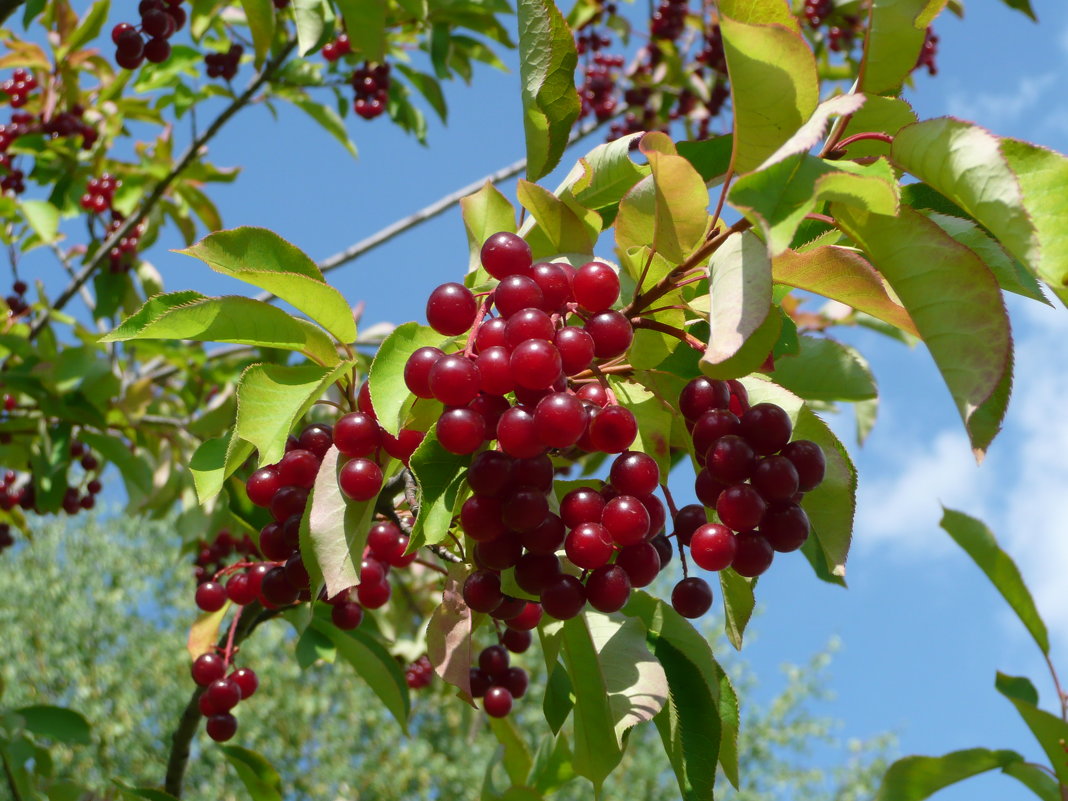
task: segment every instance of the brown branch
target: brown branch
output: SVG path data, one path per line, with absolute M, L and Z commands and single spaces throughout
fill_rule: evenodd
M 151 212 L 177 177 L 200 155 L 203 148 L 238 111 L 250 102 L 257 91 L 272 77 L 296 46 L 296 40 L 290 42 L 273 58 L 268 62 L 244 92 L 230 103 L 208 127 L 204 132 L 191 143 L 177 164 L 143 201 L 136 212 L 127 217 L 112 235 L 101 244 L 96 252 L 56 299 L 52 308 L 53 312 L 62 309 L 84 285 L 105 260 L 110 250 Z M 31 341 L 43 330 L 50 316 L 47 309 L 34 323 L 28 336 Z
M 676 327 L 657 321 L 642 317 L 635 317 L 630 320 L 634 328 L 641 328 L 658 331 L 676 338 L 701 353 L 705 352 L 707 346 L 694 336 Z

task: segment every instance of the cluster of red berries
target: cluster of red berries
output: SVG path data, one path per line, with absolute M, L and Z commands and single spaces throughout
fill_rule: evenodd
M 675 535 L 680 545 L 688 546 L 695 564 L 713 572 L 730 566 L 741 575 L 753 578 L 767 571 L 776 552 L 785 553 L 799 549 L 811 533 L 808 518 L 800 504 L 803 494 L 816 488 L 824 480 L 825 461 L 821 446 L 807 440 L 790 441 L 793 426 L 787 413 L 773 403 L 761 403 L 751 406 L 741 384 L 698 378 L 688 384 L 680 396 L 679 406 L 690 427 L 696 460 L 702 467 L 695 480 L 695 491 L 702 504 L 682 508 L 677 518 Z M 720 523 L 708 523 L 704 507 L 715 508 Z
M 421 689 L 427 687 L 432 681 L 434 674 L 433 666 L 427 656 L 423 655 L 419 659 L 412 663 L 406 668 L 405 673 L 406 682 L 409 688 L 414 689 Z
M 239 44 L 234 44 L 224 53 L 210 53 L 205 55 L 206 73 L 209 78 L 220 77 L 227 81 L 231 81 L 236 75 L 244 50 L 243 46 Z
M 510 666 L 509 648 L 502 644 L 496 644 L 483 649 L 478 658 L 478 666 L 471 669 L 470 678 L 472 697 L 483 699 L 483 708 L 490 717 L 503 718 L 511 712 L 513 701 L 524 696 L 529 686 L 529 677 L 524 669 Z M 520 643 L 527 643 L 520 650 L 527 650 L 531 637 L 529 631 L 521 632 L 510 630 L 527 636 L 520 639 Z
M 330 598 L 324 598 L 332 607 L 332 621 L 338 628 L 346 630 L 356 628 L 362 621 L 364 608 L 374 610 L 383 607 L 391 597 L 391 586 L 389 582 L 390 568 L 406 568 L 416 560 L 416 552 L 406 553 L 410 539 L 393 522 L 384 521 L 374 524 L 369 533 L 361 564 L 358 586 L 350 588 Z
M 84 488 L 67 485 L 60 505 L 65 513 L 72 515 L 84 510 L 89 510 L 95 508 L 95 498 L 103 488 L 98 476 L 100 465 L 96 456 L 89 452 L 81 442 L 73 441 L 70 447 L 71 459 L 79 460 L 83 473 Z M 2 486 L 0 486 L 0 509 L 9 511 L 18 506 L 24 510 L 42 513 L 37 503 L 36 489 L 31 476 L 27 476 L 25 480 L 20 481 L 15 471 L 9 470 L 4 473 Z M 5 410 L 10 411 L 15 407 L 14 396 L 7 395 L 4 402 Z
M 221 530 L 211 543 L 203 539 L 197 543 L 194 576 L 198 585 L 208 582 L 225 567 L 228 561 L 236 554 L 239 561 L 250 559 L 259 554 L 256 545 L 247 534 L 240 539 L 235 538 L 228 530 Z
M 370 120 L 380 115 L 386 110 L 386 106 L 390 84 L 390 66 L 387 62 L 372 66 L 370 62 L 365 62 L 363 66 L 356 69 L 351 76 L 351 84 L 355 92 L 353 106 L 355 113 L 363 119 Z
M 0 84 L 0 91 L 8 96 L 10 105 L 14 108 L 22 108 L 28 101 L 29 93 L 38 87 L 38 82 L 30 71 L 23 69 L 17 69 L 13 72 L 12 77 Z
M 119 23 L 112 29 L 111 38 L 116 47 L 115 59 L 119 67 L 129 70 L 136 69 L 146 60 L 152 63 L 162 63 L 170 56 L 171 48 L 169 38 L 184 26 L 187 14 L 181 6 L 182 0 L 140 0 L 138 11 L 141 17 L 140 29 L 129 23 Z M 142 38 L 142 33 L 147 39 Z
M 447 354 L 435 347 L 418 348 L 407 361 L 403 375 L 407 386 L 419 398 L 435 398 L 447 407 L 435 425 L 438 440 L 445 449 L 457 454 L 474 453 L 484 442 L 496 439 L 503 454 L 519 459 L 534 459 L 552 448 L 618 453 L 626 449 L 637 435 L 633 414 L 615 403 L 607 390 L 592 379 L 574 393 L 568 389 L 568 378 L 588 370 L 595 361 L 608 362 L 624 354 L 634 338 L 630 320 L 612 307 L 620 293 L 619 277 L 609 265 L 592 261 L 575 271 L 569 264 L 546 263 L 532 264 L 530 246 L 515 234 L 500 232 L 488 238 L 481 251 L 482 266 L 500 283 L 478 304 L 471 291 L 456 283 L 446 283 L 433 290 L 427 304 L 427 320 L 438 333 L 451 337 L 470 332 L 464 352 Z M 504 397 L 514 392 L 515 406 Z M 501 316 L 488 316 L 493 307 Z
M 608 120 L 615 112 L 617 103 L 616 96 L 616 83 L 618 75 L 615 71 L 625 64 L 623 55 L 610 55 L 597 52 L 583 67 L 583 81 L 579 91 L 582 104 L 580 116 L 584 117 L 593 112 L 598 121 Z
M 684 31 L 686 18 L 688 11 L 688 0 L 661 0 L 654 12 L 650 21 L 650 33 L 652 37 L 661 39 L 674 40 L 678 39 Z
M 108 173 L 104 173 L 99 177 L 93 178 L 88 181 L 86 191 L 80 198 L 80 204 L 83 209 L 91 213 L 98 214 L 111 210 L 115 191 L 121 185 L 121 181 Z
M 134 265 L 139 246 L 140 239 L 146 229 L 146 223 L 142 221 L 125 235 L 109 252 L 109 270 L 115 274 L 128 272 Z M 119 213 L 113 210 L 112 219 L 107 228 L 108 237 L 120 228 L 125 218 Z
M 227 741 L 233 737 L 238 727 L 238 722 L 232 711 L 239 702 L 252 696 L 260 685 L 254 670 L 247 668 L 233 669 L 227 677 L 227 670 L 232 667 L 231 662 L 232 655 L 208 652 L 199 656 L 192 664 L 191 672 L 195 683 L 203 689 L 198 699 L 198 706 L 201 713 L 207 719 L 206 728 L 208 735 L 217 742 Z
M 833 0 L 805 0 L 803 10 L 803 15 L 808 26 L 814 29 L 819 28 L 827 17 L 834 11 L 834 4 Z
M 932 28 L 928 26 L 924 43 L 916 65 L 914 69 L 926 68 L 930 76 L 936 76 L 938 71 L 936 61 L 939 38 L 934 32 Z
M 324 45 L 322 49 L 322 55 L 328 62 L 332 63 L 344 56 L 352 52 L 351 44 L 348 35 L 343 33 L 334 40 Z
M 10 124 L 0 125 L 0 167 L 5 171 L 0 181 L 0 189 L 20 195 L 25 189 L 25 176 L 23 170 L 15 168 L 12 156 L 7 152 L 11 145 L 20 137 L 33 134 L 42 134 L 52 138 L 60 138 L 82 136 L 81 149 L 90 150 L 97 140 L 99 135 L 96 128 L 83 120 L 84 110 L 80 105 L 74 105 L 70 110 L 57 113 L 48 118 L 24 112 L 13 112 Z M 29 74 L 22 70 L 15 70 L 15 76 L 20 73 Z
M 12 294 L 6 297 L 5 300 L 8 306 L 10 316 L 14 317 L 25 313 L 29 308 L 25 295 L 28 290 L 28 286 L 24 281 L 16 280 L 12 286 Z M 9 395 L 5 397 L 5 408 L 9 411 L 14 407 L 15 398 Z M 7 407 L 8 398 L 11 402 L 11 408 Z

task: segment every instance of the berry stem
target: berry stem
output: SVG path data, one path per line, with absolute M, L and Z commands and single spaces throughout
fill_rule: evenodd
M 680 329 L 658 321 L 652 320 L 640 316 L 631 318 L 632 325 L 636 328 L 641 328 L 658 331 L 669 335 L 678 339 L 699 352 L 704 353 L 707 347 L 698 339 L 692 335 Z
M 224 653 L 224 661 L 226 666 L 230 667 L 235 645 L 234 641 L 236 632 L 245 607 L 239 605 L 231 622 Z
M 448 575 L 448 571 L 439 565 L 417 557 L 413 562 L 434 571 L 444 575 Z
M 494 300 L 495 293 L 492 290 L 483 297 L 476 314 L 468 335 L 468 339 L 464 349 L 464 356 L 470 358 L 474 355 L 475 342 L 479 329 L 484 321 Z

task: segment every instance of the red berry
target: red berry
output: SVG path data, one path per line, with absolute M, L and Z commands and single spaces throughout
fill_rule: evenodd
M 530 339 L 542 339 L 550 342 L 554 339 L 556 331 L 552 321 L 547 313 L 537 308 L 526 308 L 511 315 L 506 321 L 505 334 L 507 347 L 513 348 Z
M 144 56 L 150 63 L 161 63 L 165 61 L 169 58 L 171 51 L 171 47 L 168 41 L 164 38 L 152 38 L 145 44 L 144 51 Z M 165 15 L 165 19 L 170 18 Z
M 708 611 L 711 606 L 713 598 L 711 589 L 706 581 L 697 577 L 690 577 L 682 580 L 673 588 L 671 600 L 674 608 L 681 616 L 692 619 L 700 617 Z
M 588 602 L 596 609 L 605 613 L 609 613 L 617 611 L 625 605 L 629 597 L 631 588 L 630 580 L 623 568 L 617 565 L 605 565 L 591 572 L 586 581 L 586 594 Z
M 255 693 L 259 685 L 258 677 L 252 669 L 246 668 L 241 668 L 234 671 L 230 674 L 230 680 L 237 684 L 240 690 L 242 700 L 249 698 Z
M 650 542 L 642 542 L 622 549 L 617 556 L 615 564 L 623 569 L 627 574 L 632 587 L 640 588 L 650 585 L 661 569 L 661 559 L 658 549 Z
M 726 435 L 716 440 L 708 450 L 705 461 L 705 466 L 711 476 L 722 483 L 729 484 L 743 481 L 749 477 L 756 463 L 756 457 L 752 448 L 746 440 L 736 435 Z
M 198 586 L 195 593 L 195 597 L 196 605 L 202 610 L 206 612 L 215 612 L 222 608 L 225 604 L 227 600 L 227 593 L 224 587 L 220 584 L 214 581 L 208 581 Z
M 679 409 L 687 420 L 695 421 L 703 414 L 712 409 L 728 410 L 730 399 L 730 389 L 726 382 L 700 377 L 689 382 L 680 393 L 679 402 Z
M 747 484 L 735 484 L 724 490 L 719 496 L 716 503 L 716 511 L 724 525 L 736 531 L 746 531 L 756 528 L 760 523 L 767 508 L 766 504 L 757 491 Z
M 552 554 L 525 553 L 518 559 L 514 568 L 514 578 L 519 587 L 526 592 L 538 596 L 561 575 L 559 559 Z
M 504 676 L 503 684 L 508 690 L 512 697 L 517 699 L 524 696 L 529 686 L 529 679 L 527 673 L 521 668 L 511 667 Z
M 206 729 L 208 734 L 211 739 L 217 742 L 224 742 L 230 740 L 236 732 L 238 727 L 237 719 L 233 715 L 228 713 L 210 716 L 207 720 Z
M 435 362 L 428 373 L 428 385 L 435 398 L 448 406 L 464 406 L 476 397 L 480 390 L 480 378 L 478 368 L 473 361 L 461 355 L 452 354 L 444 356 Z
M 579 579 L 567 574 L 563 574 L 542 592 L 541 597 L 542 605 L 547 615 L 558 620 L 565 620 L 575 617 L 586 604 L 586 589 Z
M 341 469 L 338 480 L 340 489 L 348 498 L 358 501 L 368 501 L 377 496 L 381 489 L 383 478 L 381 470 L 373 461 L 363 458 L 349 460 Z
M 229 678 L 223 678 L 214 681 L 209 685 L 205 693 L 208 698 L 207 703 L 218 713 L 227 712 L 238 704 L 241 699 L 241 690 L 238 684 Z
M 362 622 L 364 612 L 360 604 L 352 601 L 347 601 L 331 607 L 331 620 L 336 627 L 342 630 L 352 630 L 358 627 Z
M 518 532 L 530 531 L 538 527 L 545 519 L 549 513 L 548 503 L 544 494 L 540 491 L 528 488 L 520 488 L 506 497 L 502 506 L 502 519 L 505 525 L 513 531 Z
M 536 528 L 522 533 L 520 538 L 522 546 L 531 553 L 546 554 L 554 554 L 564 542 L 566 529 L 559 516 L 550 512 Z
M 615 543 L 624 548 L 642 541 L 649 535 L 650 519 L 648 511 L 638 498 L 627 495 L 620 495 L 607 502 L 602 513 L 601 523 L 607 529 Z
M 550 388 L 562 374 L 562 360 L 559 352 L 553 344 L 543 340 L 527 340 L 515 348 L 510 355 L 510 367 L 512 379 L 517 386 L 535 390 L 544 390 Z
M 792 462 L 786 457 L 779 455 L 772 455 L 760 460 L 752 471 L 751 480 L 752 485 L 767 502 L 789 501 L 799 491 L 799 482 L 798 473 Z
M 825 458 L 821 447 L 816 443 L 806 440 L 797 440 L 786 445 L 782 450 L 781 455 L 787 458 L 795 465 L 799 478 L 799 490 L 805 493 L 814 489 L 823 481 L 825 473 Z
M 507 619 L 506 623 L 508 627 L 519 630 L 524 630 L 528 631 L 536 628 L 542 617 L 542 608 L 539 604 L 532 602 L 527 602 L 521 612 L 514 617 Z
M 309 493 L 306 489 L 295 487 L 284 487 L 275 494 L 270 503 L 270 510 L 276 521 L 283 522 L 294 516 L 301 516 L 305 510 Z
M 502 493 L 509 483 L 514 460 L 508 455 L 496 450 L 488 450 L 477 455 L 473 460 L 469 468 L 467 478 L 468 483 L 476 494 L 490 496 L 496 496 Z
M 608 563 L 614 551 L 611 535 L 606 527 L 598 523 L 583 523 L 575 527 L 567 536 L 564 544 L 566 556 L 576 566 L 583 569 L 596 569 Z
M 510 352 L 506 347 L 498 346 L 492 346 L 480 351 L 476 359 L 476 363 L 479 373 L 480 389 L 484 392 L 496 395 L 504 395 L 514 390 L 515 386 L 510 367 Z
M 467 408 L 452 408 L 443 413 L 436 424 L 435 432 L 439 443 L 448 451 L 457 455 L 472 453 L 480 447 L 485 440 L 487 433 L 486 419 L 477 412 Z
M 740 420 L 730 411 L 718 409 L 711 409 L 701 414 L 695 423 L 691 435 L 693 440 L 695 452 L 699 462 L 703 463 L 708 450 L 713 444 L 724 436 L 740 434 Z
M 215 681 L 224 677 L 226 668 L 225 661 L 218 655 L 210 652 L 202 654 L 192 663 L 191 670 L 193 679 L 198 686 L 206 687 Z
M 633 339 L 633 328 L 629 320 L 621 313 L 613 310 L 599 313 L 587 320 L 584 327 L 587 333 L 593 338 L 595 356 L 600 359 L 611 359 L 621 355 L 627 351 Z
M 501 232 L 490 236 L 482 246 L 480 255 L 482 265 L 491 276 L 500 280 L 512 275 L 528 273 L 531 269 L 532 259 L 530 247 L 523 239 L 512 233 Z
M 477 541 L 489 541 L 504 535 L 507 530 L 502 520 L 502 502 L 500 498 L 475 494 L 464 502 L 461 508 L 460 520 L 462 528 L 468 536 Z
M 544 262 L 533 265 L 531 276 L 543 294 L 543 301 L 541 308 L 545 311 L 551 313 L 560 309 L 571 298 L 571 283 L 565 270 L 558 264 Z
M 310 424 L 304 428 L 298 439 L 299 447 L 312 452 L 321 459 L 325 456 L 333 443 L 332 429 L 329 425 L 317 424 Z
M 699 567 L 711 571 L 718 571 L 730 566 L 734 558 L 736 550 L 736 536 L 726 527 L 719 524 L 706 524 L 699 527 L 693 534 L 689 544 L 693 560 Z
M 759 529 L 760 533 L 770 544 L 776 552 L 791 552 L 801 547 L 808 538 L 810 531 L 810 525 L 807 515 L 802 507 L 796 504 L 773 505 L 765 514 Z
M 507 342 L 505 334 L 507 321 L 503 318 L 491 318 L 483 320 L 478 329 L 475 339 L 475 350 L 479 353 L 490 347 L 507 347 Z
M 483 703 L 486 713 L 492 717 L 501 718 L 505 717 L 510 713 L 513 703 L 513 698 L 508 689 L 502 686 L 492 686 L 486 691 Z
M 370 416 L 359 411 L 342 416 L 334 426 L 333 437 L 334 443 L 343 455 L 349 457 L 369 457 L 380 444 L 380 430 L 376 420 Z
M 497 426 L 496 434 L 501 450 L 510 456 L 518 458 L 528 458 L 540 455 L 544 452 L 545 446 L 538 435 L 533 414 L 527 409 L 520 407 L 513 407 L 502 415 Z
M 571 326 L 567 326 L 556 332 L 553 342 L 560 353 L 563 372 L 567 375 L 574 375 L 588 368 L 593 361 L 595 349 L 595 344 L 593 339 L 585 329 Z
M 741 433 L 758 455 L 770 455 L 782 449 L 788 443 L 792 430 L 792 425 L 789 417 L 783 409 L 771 403 L 760 403 L 747 410 L 741 417 Z
M 567 493 L 560 501 L 560 515 L 565 525 L 569 528 L 574 528 L 584 523 L 600 523 L 605 504 L 604 497 L 598 492 L 589 488 L 578 488 Z
M 367 609 L 378 609 L 385 605 L 388 601 L 391 595 L 391 585 L 386 581 L 376 584 L 360 584 L 357 590 L 357 598 L 360 605 Z
M 626 408 L 619 406 L 610 406 L 599 411 L 590 424 L 590 436 L 591 442 L 596 449 L 608 453 L 619 453 L 630 447 L 637 435 L 637 423 L 632 413 Z
M 314 453 L 301 449 L 295 449 L 284 454 L 277 467 L 279 479 L 283 486 L 294 486 L 309 489 L 313 486 L 320 464 L 320 460 Z
M 582 402 L 573 395 L 565 392 L 554 392 L 542 398 L 536 406 L 534 414 L 535 429 L 541 442 L 548 447 L 562 449 L 574 445 L 582 435 L 586 427 L 586 416 Z
M 519 537 L 508 531 L 506 534 L 489 541 L 478 542 L 475 548 L 475 565 L 493 570 L 502 571 L 514 566 L 522 554 L 522 547 Z
M 246 605 L 252 603 L 256 598 L 258 594 L 258 589 L 253 592 L 248 574 L 239 573 L 232 576 L 226 584 L 226 594 L 233 603 L 240 605 Z
M 523 653 L 528 650 L 532 643 L 532 634 L 528 631 L 522 631 L 506 628 L 501 637 L 501 643 L 512 653 Z
M 600 312 L 611 308 L 620 295 L 620 279 L 613 269 L 604 263 L 594 261 L 586 264 L 576 271 L 573 283 L 573 291 L 576 301 L 584 308 L 591 312 Z
M 489 570 L 482 569 L 471 573 L 465 581 L 463 588 L 463 597 L 467 606 L 476 612 L 490 613 L 500 605 L 503 599 L 499 575 Z
M 659 485 L 660 478 L 659 467 L 653 458 L 644 453 L 638 452 L 624 452 L 613 461 L 610 472 L 610 481 L 615 489 L 622 494 L 638 496 L 651 495 Z
M 477 312 L 477 303 L 471 291 L 459 283 L 450 282 L 441 285 L 431 292 L 427 302 L 426 315 L 428 322 L 433 329 L 444 336 L 456 336 L 464 333 L 471 327 Z
M 762 535 L 755 531 L 745 531 L 736 536 L 736 550 L 731 565 L 736 572 L 743 576 L 752 578 L 763 574 L 770 566 L 774 556 L 774 551 L 771 545 Z
M 674 520 L 674 534 L 679 543 L 685 546 L 689 545 L 693 534 L 697 529 L 707 523 L 707 515 L 703 506 L 695 504 L 690 504 L 679 509 Z
M 283 486 L 276 470 L 272 465 L 258 469 L 250 476 L 246 483 L 246 492 L 251 502 L 258 506 L 265 508 L 269 506 L 274 496 Z

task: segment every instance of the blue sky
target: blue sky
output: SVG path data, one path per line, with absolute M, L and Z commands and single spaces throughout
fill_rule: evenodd
M 744 654 L 764 680 L 757 695 L 768 698 L 780 682 L 779 664 L 804 662 L 836 635 L 844 644 L 831 669 L 837 699 L 829 710 L 844 721 L 841 737 L 866 737 L 888 729 L 899 733 L 901 753 L 937 754 L 972 746 L 1014 748 L 1036 759 L 1041 753 L 1012 708 L 992 689 L 995 670 L 1033 676 L 1048 709 L 1056 702 L 1039 654 L 990 585 L 938 527 L 940 502 L 985 518 L 1018 561 L 1053 632 L 1055 656 L 1068 674 L 1068 524 L 1060 510 L 1068 487 L 1063 467 L 1068 444 L 1064 345 L 1068 322 L 1065 310 L 1009 299 L 1018 350 L 1015 389 L 1006 427 L 981 469 L 976 467 L 955 410 L 929 356 L 862 331 L 842 334 L 869 358 L 883 394 L 879 421 L 866 446 L 855 448 L 850 413 L 832 423 L 852 450 L 861 474 L 857 522 L 846 591 L 819 583 L 799 555 L 779 559 L 759 585 L 761 611 Z M 210 158 L 218 164 L 244 167 L 237 183 L 214 190 L 226 226 L 257 225 L 274 229 L 316 258 L 326 257 L 464 184 L 515 160 L 523 151 L 517 75 L 483 69 L 472 87 L 449 86 L 450 126 L 430 122 L 430 148 L 422 147 L 385 122 L 348 121 L 362 156 L 355 162 L 319 128 L 289 112 L 278 122 L 263 109 L 250 110 L 211 144 Z M 966 21 L 942 16 L 938 79 L 921 76 L 908 96 L 922 117 L 953 114 L 979 122 L 998 134 L 1016 136 L 1068 152 L 1068 110 L 1062 83 L 1068 62 L 1068 6 L 1060 0 L 1035 0 L 1040 26 L 990 0 L 969 0 Z M 335 273 L 332 279 L 352 302 L 367 301 L 366 322 L 421 319 L 427 292 L 443 281 L 460 279 L 468 258 L 459 212 L 453 210 Z M 198 263 L 164 250 L 181 244 L 171 235 L 148 254 L 172 290 L 191 288 L 207 293 L 246 293 L 245 286 L 219 277 Z M 996 776 L 971 780 L 940 799 L 1020 799 L 1031 796 L 1011 779 Z M 596 135 L 567 155 L 562 170 L 599 140 Z M 189 130 L 179 127 L 177 141 L 188 142 Z M 514 198 L 512 183 L 500 188 Z

